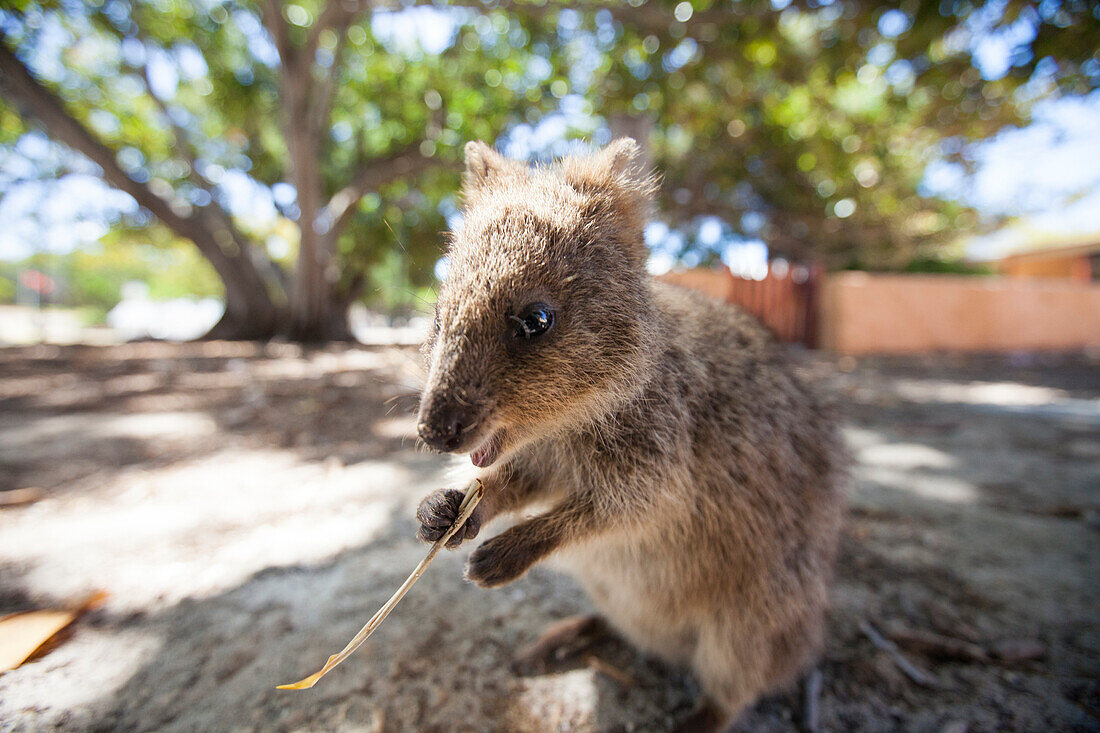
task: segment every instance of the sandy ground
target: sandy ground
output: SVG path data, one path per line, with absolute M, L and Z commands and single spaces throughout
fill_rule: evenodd
M 0 350 L 0 490 L 39 488 L 40 501 L 0 510 L 0 612 L 55 606 L 99 588 L 110 593 L 105 606 L 83 617 L 48 653 L 0 677 L 0 730 L 156 730 L 573 731 L 665 730 L 691 708 L 697 690 L 690 677 L 609 640 L 539 673 L 516 674 L 510 664 L 512 652 L 557 618 L 589 609 L 572 581 L 541 567 L 505 589 L 487 592 L 461 581 L 464 551 L 443 554 L 376 635 L 358 653 L 309 692 L 278 692 L 273 686 L 307 675 L 347 641 L 425 553 L 414 539 L 413 509 L 425 492 L 447 484 L 447 461 L 417 449 L 412 433 L 418 374 L 415 351 L 400 348 L 301 350 L 286 346 L 148 344 L 107 347 L 42 347 Z M 820 711 L 824 730 L 1100 730 L 1100 363 L 1079 358 L 838 361 L 804 355 L 804 365 L 837 394 L 858 461 L 834 594 Z M 791 695 L 765 699 L 739 722 L 739 730 L 790 731 L 800 712 Z M 927 676 L 916 683 L 860 629 L 861 622 L 898 641 L 903 654 Z

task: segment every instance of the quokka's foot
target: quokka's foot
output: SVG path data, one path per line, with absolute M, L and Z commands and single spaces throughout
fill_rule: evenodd
M 611 630 L 600 616 L 592 614 L 567 617 L 549 625 L 535 641 L 519 650 L 513 659 L 513 669 L 519 673 L 528 673 L 544 670 L 553 663 L 560 662 L 594 645 L 612 635 Z
M 545 554 L 530 538 L 523 525 L 516 525 L 481 544 L 468 558 L 465 575 L 467 579 L 484 588 L 493 588 L 512 582 L 521 576 Z

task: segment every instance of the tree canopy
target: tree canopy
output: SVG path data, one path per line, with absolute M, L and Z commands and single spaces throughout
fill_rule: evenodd
M 708 214 L 721 216 L 738 234 L 761 237 L 773 251 L 797 258 L 818 258 L 835 266 L 855 260 L 882 267 L 898 267 L 976 224 L 976 216 L 958 203 L 929 196 L 920 186 L 926 165 L 939 158 L 969 164 L 966 142 L 987 138 L 1006 125 L 1025 124 L 1032 102 L 1052 92 L 1080 93 L 1095 88 L 1100 75 L 1098 10 L 1086 3 L 876 3 L 793 3 L 778 12 L 774 3 L 714 3 L 700 9 L 680 3 L 672 13 L 684 22 L 670 24 L 653 11 L 641 16 L 624 10 L 612 17 L 624 28 L 610 43 L 626 52 L 613 56 L 597 86 L 610 114 L 643 111 L 654 119 L 655 155 L 672 202 L 667 215 L 679 219 Z M 993 57 L 981 62 L 983 47 Z
M 578 137 L 601 143 L 622 132 L 636 135 L 663 176 L 661 216 L 685 234 L 681 250 L 713 255 L 713 243 L 698 235 L 700 221 L 716 216 L 729 236 L 762 239 L 777 254 L 839 266 L 855 263 L 900 268 L 976 224 L 975 212 L 921 188 L 924 169 L 934 159 L 968 163 L 967 143 L 1026 122 L 1032 103 L 1049 95 L 1088 93 L 1100 80 L 1100 10 L 1088 2 L 802 2 L 633 0 L 629 3 L 477 2 L 423 5 L 271 0 L 111 0 L 89 3 L 22 1 L 0 12 L 0 146 L 11 146 L 32 125 L 95 162 L 108 182 L 134 196 L 143 211 L 122 225 L 160 225 L 195 243 L 226 285 L 227 314 L 214 335 L 259 338 L 282 332 L 301 339 L 342 338 L 347 304 L 375 287 L 380 271 L 414 289 L 429 280 L 455 200 L 462 145 L 470 139 L 502 140 L 538 159 L 563 151 L 563 139 Z M 279 215 L 260 227 L 232 204 L 246 194 L 270 201 Z

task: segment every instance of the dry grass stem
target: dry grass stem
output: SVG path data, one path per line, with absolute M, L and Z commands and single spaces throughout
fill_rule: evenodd
M 480 480 L 474 479 L 467 490 L 465 498 L 460 506 L 459 515 L 449 530 L 433 544 L 426 556 L 417 566 L 402 585 L 362 628 L 341 652 L 331 656 L 319 671 L 295 683 L 280 685 L 276 689 L 297 690 L 308 689 L 314 686 L 328 672 L 347 658 L 373 633 L 421 576 L 447 542 L 465 523 L 483 496 L 484 486 Z

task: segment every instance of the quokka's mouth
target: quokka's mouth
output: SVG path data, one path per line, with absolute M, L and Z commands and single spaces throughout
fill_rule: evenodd
M 484 468 L 493 464 L 499 456 L 502 447 L 503 437 L 503 430 L 496 430 L 488 436 L 486 440 L 484 441 L 470 453 L 471 462 L 477 467 Z

